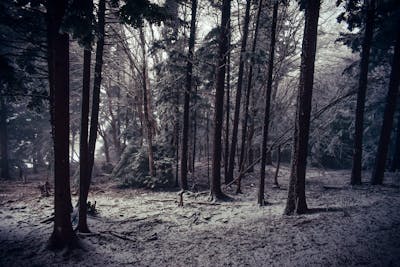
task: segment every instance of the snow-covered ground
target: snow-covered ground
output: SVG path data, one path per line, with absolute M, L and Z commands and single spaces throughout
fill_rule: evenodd
M 288 169 L 284 166 L 279 177 L 281 189 L 273 188 L 270 180 L 265 188 L 269 205 L 261 208 L 256 205 L 256 187 L 258 176 L 250 174 L 244 178 L 243 195 L 236 195 L 234 186 L 225 190 L 235 199 L 231 202 L 209 203 L 207 193 L 197 193 L 185 194 L 183 198 L 184 206 L 178 207 L 178 192 L 156 192 L 140 189 L 119 189 L 113 181 L 93 184 L 89 201 L 96 201 L 100 214 L 89 218 L 89 226 L 93 233 L 80 236 L 84 250 L 75 250 L 69 253 L 47 251 L 45 245 L 52 231 L 52 224 L 40 223 L 52 214 L 52 198 L 41 198 L 37 186 L 40 181 L 32 181 L 26 184 L 19 182 L 0 182 L 0 266 L 216 266 L 400 266 L 400 174 L 388 174 L 384 186 L 361 185 L 353 188 L 348 185 L 349 171 L 326 171 L 314 169 L 309 170 L 306 188 L 308 205 L 311 210 L 310 214 L 297 216 L 282 216 L 287 194 Z M 203 174 L 201 179 L 197 177 L 198 188 L 207 181 Z M 204 166 L 199 166 L 195 173 L 205 173 Z M 267 172 L 272 178 L 273 167 Z M 366 172 L 365 179 L 370 175 Z

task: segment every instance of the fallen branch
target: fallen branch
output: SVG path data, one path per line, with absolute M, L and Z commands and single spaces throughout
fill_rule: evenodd
M 114 236 L 123 240 L 131 241 L 132 242 L 136 242 L 136 240 L 130 238 L 124 235 L 122 235 L 119 233 L 109 230 L 107 231 L 101 231 L 100 233 L 110 234 L 110 235 Z
M 187 202 L 187 204 L 192 204 L 207 205 L 221 205 L 221 203 L 215 202 Z

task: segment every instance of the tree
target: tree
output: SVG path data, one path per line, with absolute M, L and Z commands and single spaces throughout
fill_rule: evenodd
M 187 178 L 188 156 L 188 146 L 189 124 L 189 116 L 190 102 L 192 82 L 193 60 L 194 48 L 195 44 L 196 24 L 197 0 L 192 0 L 192 8 L 191 21 L 189 41 L 189 47 L 187 63 L 186 72 L 186 84 L 185 89 L 184 108 L 183 125 L 182 142 L 181 149 L 182 147 L 181 158 L 181 168 L 180 185 L 182 190 L 187 190 L 188 188 Z
M 245 157 L 247 156 L 247 152 L 249 148 L 246 147 L 246 143 L 248 123 L 250 98 L 251 94 L 253 74 L 253 66 L 255 62 L 254 57 L 257 45 L 257 41 L 259 28 L 260 17 L 262 8 L 263 1 L 260 0 L 258 8 L 256 17 L 252 48 L 251 53 L 252 51 L 252 57 L 250 63 L 247 82 L 246 98 L 245 105 L 245 109 L 243 119 L 244 121 L 242 127 L 242 135 L 240 155 L 239 160 L 239 170 L 240 174 L 243 171 L 245 162 Z M 241 179 L 242 175 L 239 176 L 237 183 L 237 188 L 236 193 L 241 193 Z
M 148 156 L 149 168 L 149 175 L 154 177 L 155 173 L 154 161 L 153 144 L 153 125 L 150 116 L 149 87 L 148 89 L 149 82 L 147 61 L 146 59 L 147 55 L 146 50 L 146 43 L 144 34 L 143 27 L 139 27 L 139 33 L 141 42 L 142 56 L 142 84 L 143 92 L 142 90 L 143 104 L 143 110 L 146 130 L 147 136 Z
M 263 132 L 263 138 L 261 152 L 261 165 L 259 185 L 258 194 L 258 203 L 260 206 L 264 205 L 264 197 L 265 171 L 267 156 L 267 147 L 268 135 L 270 119 L 270 110 L 272 89 L 274 62 L 275 49 L 276 35 L 277 17 L 278 13 L 279 1 L 275 0 L 273 8 L 273 13 L 271 33 L 271 38 L 270 49 L 268 70 L 266 95 L 265 102 Z
M 97 137 L 99 115 L 100 97 L 100 92 L 102 77 L 103 59 L 103 55 L 105 36 L 105 15 L 106 5 L 105 0 L 100 0 L 98 6 L 98 18 L 97 31 L 98 37 L 96 44 L 95 66 L 94 73 L 93 89 L 92 98 L 92 107 L 90 119 L 89 140 L 88 146 L 89 156 L 88 164 L 89 168 L 88 172 L 89 182 L 90 183 L 93 171 L 95 150 Z
M 82 96 L 81 105 L 81 117 L 80 140 L 80 170 L 79 213 L 78 230 L 81 232 L 89 232 L 87 224 L 87 200 L 89 188 L 88 165 L 89 150 L 88 145 L 88 131 L 89 113 L 90 91 L 90 77 L 91 55 L 91 48 L 85 48 L 84 51 L 83 76 Z
M 70 218 L 71 204 L 69 173 L 69 38 L 68 34 L 60 31 L 64 15 L 65 16 L 68 3 L 66 0 L 56 1 L 48 1 L 46 5 L 47 31 L 48 58 L 49 80 L 51 93 L 50 104 L 51 107 L 54 138 L 54 175 L 55 179 L 54 194 L 55 215 L 53 232 L 50 239 L 50 247 L 56 248 L 60 248 L 73 245 L 76 240 L 76 237 L 73 231 Z
M 219 38 L 218 61 L 216 79 L 215 105 L 214 124 L 213 149 L 212 170 L 212 174 L 210 187 L 211 191 L 211 195 L 213 199 L 220 200 L 226 197 L 221 189 L 221 164 L 222 144 L 221 139 L 223 122 L 224 90 L 225 79 L 226 61 L 226 57 L 229 47 L 229 31 L 230 9 L 230 0 L 223 0 L 222 5 L 222 9 L 221 24 Z
M 383 121 L 380 135 L 378 148 L 375 160 L 374 168 L 372 174 L 372 184 L 376 185 L 383 183 L 384 174 L 388 150 L 390 140 L 390 136 L 392 131 L 394 114 L 395 113 L 397 97 L 399 89 L 400 79 L 399 72 L 400 74 L 400 30 L 397 34 L 397 39 L 392 63 L 390 79 L 389 88 L 387 95 Z
M 226 183 L 226 177 L 228 176 L 229 158 L 229 150 L 230 122 L 230 99 L 231 81 L 230 83 L 231 77 L 231 22 L 229 22 L 229 28 L 230 26 L 229 33 L 229 51 L 227 57 L 227 64 L 226 85 L 226 100 L 225 109 L 226 115 L 225 113 L 226 118 L 225 125 L 225 132 L 224 163 L 224 173 L 225 181 Z
M 369 59 L 371 46 L 373 35 L 374 22 L 375 6 L 375 0 L 366 0 L 366 6 L 367 10 L 365 26 L 365 31 L 363 40 L 361 58 L 360 67 L 359 82 L 357 94 L 356 116 L 355 121 L 354 144 L 353 157 L 353 161 L 351 177 L 351 184 L 354 185 L 361 184 L 362 156 L 362 144 L 363 134 L 364 114 L 366 93 L 368 78 Z
M 295 123 L 293 142 L 291 165 L 291 169 L 289 185 L 288 196 L 284 213 L 288 215 L 295 213 L 300 214 L 307 212 L 307 208 L 305 192 L 305 180 L 307 160 L 308 145 L 310 122 L 311 107 L 314 73 L 318 24 L 320 4 L 320 0 L 308 0 L 300 2 L 305 9 L 305 22 L 302 48 L 301 61 L 300 76 L 296 110 Z
M 251 0 L 246 0 L 246 7 L 241 45 L 241 49 L 240 53 L 238 78 L 236 94 L 235 100 L 234 121 L 233 119 L 232 137 L 229 156 L 229 162 L 228 173 L 225 177 L 225 183 L 228 184 L 233 180 L 234 166 L 236 149 L 238 136 L 238 129 L 240 109 L 241 102 L 243 81 L 244 69 L 244 60 L 247 44 L 250 16 L 250 12 Z

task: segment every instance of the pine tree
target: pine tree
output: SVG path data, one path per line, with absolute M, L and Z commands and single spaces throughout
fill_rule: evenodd
M 376 155 L 374 168 L 372 174 L 372 184 L 376 185 L 383 183 L 384 174 L 391 133 L 392 131 L 394 114 L 395 112 L 398 93 L 399 89 L 400 79 L 399 72 L 400 74 L 400 31 L 398 31 L 394 54 L 392 62 L 390 78 L 389 89 L 387 94 L 383 122 L 382 124 L 377 153 Z
M 268 137 L 270 118 L 270 112 L 273 76 L 275 48 L 276 36 L 277 17 L 278 13 L 279 1 L 274 1 L 272 22 L 271 34 L 271 38 L 269 59 L 266 96 L 265 103 L 263 131 L 263 139 L 261 151 L 261 165 L 259 185 L 258 194 L 258 204 L 262 206 L 264 203 L 264 197 L 265 171 L 267 156 L 267 147 Z
M 219 37 L 218 62 L 217 69 L 215 101 L 214 127 L 213 148 L 212 171 L 211 183 L 210 184 L 212 197 L 216 200 L 225 198 L 226 197 L 221 189 L 221 164 L 222 144 L 221 140 L 223 123 L 224 89 L 226 64 L 226 57 L 229 47 L 229 31 L 230 9 L 230 0 L 223 0 L 222 5 L 222 11 L 220 33 Z
M 70 185 L 69 174 L 69 37 L 67 33 L 61 33 L 60 29 L 63 18 L 66 12 L 68 1 L 63 0 L 56 2 L 52 1 L 48 1 L 46 6 L 47 12 L 48 59 L 49 71 L 49 79 L 51 94 L 50 98 L 53 115 L 54 153 L 54 172 L 55 182 L 54 189 L 55 201 L 54 199 L 55 211 L 54 228 L 51 236 L 49 245 L 53 248 L 60 248 L 73 245 L 76 241 L 76 237 L 73 231 L 70 217 L 71 207 Z
M 192 8 L 191 21 L 189 41 L 189 47 L 187 63 L 186 70 L 186 83 L 184 103 L 183 129 L 182 138 L 182 142 L 181 149 L 182 147 L 181 156 L 181 168 L 180 185 L 182 190 L 187 190 L 188 188 L 187 176 L 188 158 L 188 147 L 189 125 L 189 117 L 190 103 L 192 84 L 193 60 L 195 42 L 196 24 L 197 0 L 192 0 Z
M 318 23 L 320 6 L 320 0 L 306 0 L 301 2 L 305 7 L 305 23 L 302 47 L 301 62 L 300 77 L 295 120 L 295 124 L 292 153 L 290 178 L 287 202 L 284 214 L 289 215 L 295 213 L 299 214 L 307 212 L 307 208 L 305 192 L 305 180 L 307 160 L 308 145 L 310 122 L 311 107 L 315 61 Z
M 368 78 L 369 59 L 371 46 L 373 35 L 374 22 L 375 6 L 375 0 L 366 0 L 366 6 L 367 10 L 365 26 L 365 33 L 362 46 L 362 50 L 360 66 L 360 72 L 358 89 L 357 94 L 356 116 L 355 121 L 354 146 L 353 157 L 353 161 L 351 177 L 351 184 L 354 185 L 361 184 L 362 156 L 362 144 L 363 134 L 364 114 L 366 93 Z
M 243 81 L 244 69 L 244 60 L 247 44 L 248 33 L 249 29 L 250 13 L 251 0 L 246 0 L 246 8 L 244 21 L 243 32 L 241 43 L 241 49 L 239 61 L 239 67 L 237 87 L 236 93 L 235 104 L 233 125 L 232 132 L 232 137 L 230 149 L 228 173 L 225 177 L 225 183 L 228 184 L 233 180 L 235 158 L 236 150 L 238 135 L 238 130 L 239 118 L 241 102 Z
M 259 24 L 263 1 L 260 0 L 258 8 L 256 17 L 254 34 L 251 53 L 252 52 L 253 56 L 250 62 L 247 83 L 245 107 L 243 118 L 244 121 L 242 126 L 241 147 L 239 161 L 239 172 L 242 173 L 245 163 L 245 159 L 247 156 L 247 152 L 250 146 L 249 144 L 246 145 L 248 123 L 249 117 L 249 113 L 250 97 L 252 93 L 253 66 L 255 62 L 254 57 L 257 45 L 257 41 L 259 29 Z M 241 193 L 241 179 L 242 175 L 239 176 L 237 183 L 237 188 L 236 193 Z

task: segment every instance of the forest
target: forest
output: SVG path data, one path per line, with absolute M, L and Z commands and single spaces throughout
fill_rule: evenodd
M 0 266 L 400 266 L 400 1 L 392 0 L 1 0 L 0 7 Z

